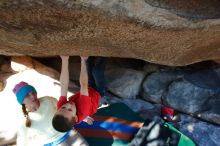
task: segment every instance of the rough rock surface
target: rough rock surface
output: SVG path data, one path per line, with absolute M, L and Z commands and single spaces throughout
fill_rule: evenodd
M 141 88 L 142 81 L 144 80 L 145 74 L 144 72 L 134 70 L 130 69 L 120 68 L 114 68 L 114 69 L 106 71 L 106 77 L 108 85 L 108 88 L 111 92 L 120 97 L 128 98 L 132 98 L 135 99 L 138 95 Z
M 30 0 L 1 0 L 0 5 L 0 54 L 11 56 L 16 55 L 47 56 L 52 56 L 62 54 L 74 56 L 77 55 L 92 55 L 136 58 L 154 63 L 175 66 L 182 66 L 206 60 L 220 60 L 220 22 L 219 15 L 220 17 L 219 0 L 214 0 L 207 1 L 203 0 L 190 0 L 186 2 L 171 0 L 172 1 L 154 0 L 140 0 L 136 1 L 132 0 L 115 0 L 111 1 L 101 0 L 40 0 L 36 1 Z

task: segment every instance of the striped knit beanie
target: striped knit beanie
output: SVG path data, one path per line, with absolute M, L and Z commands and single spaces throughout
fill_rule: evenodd
M 32 92 L 36 92 L 35 88 L 34 87 L 30 85 L 25 82 L 21 81 L 23 82 L 21 82 L 16 85 L 15 86 L 13 90 L 13 91 L 17 98 L 18 103 L 21 104 L 22 104 L 24 99 L 27 95 L 28 93 Z

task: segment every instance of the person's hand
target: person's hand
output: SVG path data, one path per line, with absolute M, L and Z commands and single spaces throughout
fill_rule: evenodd
M 80 56 L 82 61 L 87 61 L 88 57 L 89 56 Z
M 64 60 L 68 60 L 69 58 L 69 56 L 60 55 L 61 59 Z
M 88 116 L 86 121 L 88 125 L 92 125 L 94 121 L 94 119 L 90 117 L 89 118 Z

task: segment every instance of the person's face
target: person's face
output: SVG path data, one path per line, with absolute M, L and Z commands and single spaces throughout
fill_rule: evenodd
M 76 118 L 76 109 L 75 104 L 67 103 L 63 105 L 62 105 L 58 111 L 57 110 L 56 115 L 62 115 L 70 120 L 74 117 Z
M 32 92 L 28 93 L 28 94 L 24 99 L 23 104 L 25 104 L 25 106 L 28 112 L 33 112 L 37 110 L 39 108 L 40 104 L 40 103 L 37 97 L 37 93 L 35 92 Z

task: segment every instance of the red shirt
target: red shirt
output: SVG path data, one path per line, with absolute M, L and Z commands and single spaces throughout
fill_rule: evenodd
M 69 101 L 66 100 L 68 99 L 64 96 L 62 96 L 60 97 L 58 102 L 57 103 L 57 110 L 64 104 L 68 103 L 67 102 L 71 103 L 71 102 L 75 103 L 76 107 L 76 114 L 78 118 L 78 122 L 76 123 L 79 123 L 84 120 L 87 116 L 91 116 L 97 112 L 97 110 L 100 100 L 101 97 L 99 93 L 94 89 L 90 87 L 88 88 L 89 94 L 89 96 L 81 95 L 80 96 L 80 92 L 78 92 L 74 95 L 70 97 L 69 96 Z

